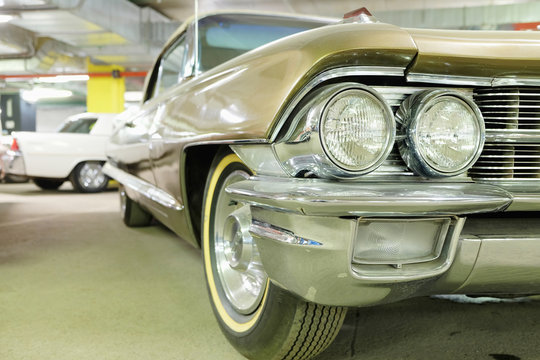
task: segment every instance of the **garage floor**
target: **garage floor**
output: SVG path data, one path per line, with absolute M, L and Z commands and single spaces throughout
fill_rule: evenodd
M 30 184 L 0 184 L 0 359 L 79 360 L 87 359 L 114 360 L 157 359 L 242 359 L 223 337 L 213 317 L 207 297 L 199 252 L 161 226 L 133 229 L 123 226 L 118 213 L 118 197 L 115 191 L 92 195 L 75 194 L 67 183 L 59 191 L 45 192 Z M 499 360 L 540 359 L 540 301 L 532 299 L 508 303 L 464 304 L 440 299 L 420 298 L 396 304 L 349 312 L 345 325 L 332 346 L 318 360 L 361 359 L 494 359 Z

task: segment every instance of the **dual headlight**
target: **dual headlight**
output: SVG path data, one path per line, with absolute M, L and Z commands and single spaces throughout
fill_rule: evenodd
M 296 176 L 302 172 L 308 172 L 323 178 L 354 178 L 371 172 L 383 163 L 393 148 L 396 135 L 396 123 L 391 109 L 381 95 L 373 89 L 356 83 L 331 84 L 320 89 L 302 104 L 282 142 L 275 145 L 274 149 L 283 166 L 291 175 Z M 482 115 L 475 104 L 457 92 L 429 90 L 413 95 L 403 102 L 396 115 L 398 127 L 398 142 L 401 154 L 408 166 L 419 175 L 431 177 L 452 176 L 466 171 L 478 158 L 484 142 L 484 128 Z
M 428 90 L 412 95 L 403 102 L 396 114 L 400 137 L 399 148 L 401 154 L 408 167 L 421 176 L 434 177 L 455 176 L 464 172 L 473 165 L 480 155 L 483 147 L 485 136 L 485 129 L 482 115 L 474 102 L 455 91 L 439 90 Z
M 299 105 L 299 111 L 295 115 L 287 133 L 282 141 L 274 146 L 274 150 L 282 165 L 290 175 L 297 176 L 301 173 L 307 173 L 324 178 L 354 178 L 370 172 L 380 166 L 392 149 L 395 136 L 395 123 L 392 110 L 378 93 L 369 87 L 355 83 L 331 84 L 318 89 Z
M 337 92 L 328 101 L 325 107 L 320 120 L 320 139 L 325 153 L 334 164 L 348 173 L 353 174 L 361 174 L 366 173 L 379 166 L 382 161 L 386 158 L 391 149 L 395 134 L 395 124 L 391 111 L 386 103 L 374 92 L 369 91 L 365 88 L 353 88 Z

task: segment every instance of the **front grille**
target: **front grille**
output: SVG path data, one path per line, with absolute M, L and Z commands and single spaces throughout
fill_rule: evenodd
M 503 87 L 499 88 L 475 89 L 474 94 L 474 100 L 479 107 L 484 117 L 486 129 L 486 142 L 482 153 L 479 159 L 469 171 L 469 176 L 477 180 L 525 180 L 540 179 L 540 88 Z

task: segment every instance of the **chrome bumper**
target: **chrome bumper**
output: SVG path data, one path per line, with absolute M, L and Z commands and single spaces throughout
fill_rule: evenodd
M 234 199 L 250 205 L 252 220 L 250 231 L 258 246 L 265 269 L 273 282 L 307 300 L 328 305 L 364 306 L 396 301 L 415 296 L 451 293 L 540 293 L 540 222 L 535 219 L 523 226 L 522 219 L 496 219 L 478 216 L 465 219 L 466 215 L 486 213 L 502 213 L 515 203 L 516 199 L 511 192 L 493 185 L 469 183 L 445 184 L 438 183 L 386 184 L 339 183 L 313 180 L 283 180 L 254 178 L 228 186 L 227 190 Z M 368 238 L 359 225 L 366 221 L 393 222 L 444 219 L 449 225 L 444 232 L 442 249 L 435 258 L 424 261 L 394 264 L 369 264 L 355 260 L 355 246 Z M 520 208 L 538 209 L 538 204 L 522 192 L 519 198 Z M 402 233 L 402 240 L 415 247 L 417 233 Z
M 512 194 L 499 187 L 485 184 L 467 183 L 440 184 L 436 183 L 343 183 L 315 180 L 263 178 L 255 178 L 236 183 L 227 188 L 227 192 L 237 200 L 243 202 L 259 206 L 273 208 L 277 210 L 309 215 L 348 216 L 405 216 L 460 215 L 501 211 L 508 207 L 513 201 Z
M 26 170 L 23 156 L 21 152 L 19 151 L 8 150 L 3 158 L 5 166 L 5 173 L 20 176 L 26 176 Z

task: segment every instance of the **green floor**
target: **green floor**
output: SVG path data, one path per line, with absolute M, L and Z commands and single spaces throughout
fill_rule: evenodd
M 207 297 L 199 252 L 160 226 L 135 229 L 126 228 L 119 218 L 117 193 L 113 191 L 92 195 L 75 194 L 67 184 L 58 192 L 42 192 L 31 184 L 0 184 L 0 360 L 48 360 L 225 359 L 242 359 L 223 337 L 213 317 Z M 540 300 L 521 303 L 472 305 L 425 298 L 378 307 L 360 310 L 350 310 L 344 326 L 333 345 L 319 356 L 318 360 L 364 359 L 413 359 L 498 359 L 511 360 L 540 359 Z
M 113 192 L 94 195 L 81 195 L 66 191 L 44 193 L 28 185 L 0 185 L 0 359 L 242 359 L 222 336 L 212 315 L 205 288 L 199 252 L 166 230 L 157 226 L 141 229 L 127 229 L 119 219 L 117 193 Z

